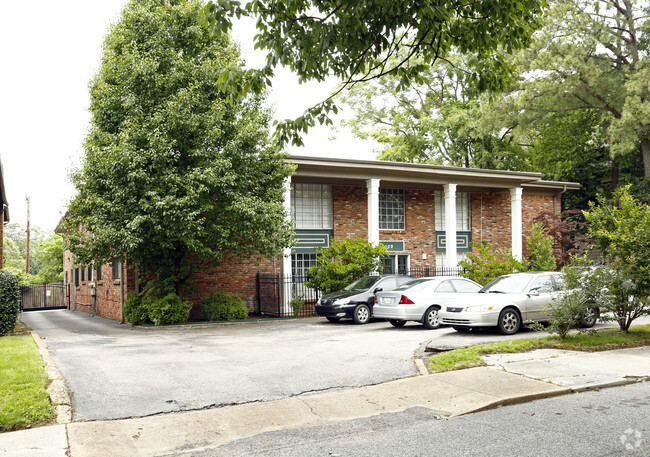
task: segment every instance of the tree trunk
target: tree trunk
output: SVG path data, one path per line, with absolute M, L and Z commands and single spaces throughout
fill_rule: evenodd
M 650 179 L 650 139 L 646 138 L 641 141 L 641 149 L 643 161 L 644 171 L 644 176 L 646 179 Z
M 619 181 L 619 166 L 617 158 L 613 158 L 612 161 L 612 170 L 611 174 L 612 190 L 613 191 L 618 187 Z

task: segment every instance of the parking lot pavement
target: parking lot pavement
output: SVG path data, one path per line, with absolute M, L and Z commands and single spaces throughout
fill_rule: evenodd
M 81 421 L 145 416 L 165 412 L 194 410 L 208 407 L 287 398 L 304 393 L 370 385 L 417 374 L 412 355 L 433 333 L 418 325 L 397 329 L 382 321 L 360 326 L 344 321 L 333 324 L 321 318 L 194 326 L 178 326 L 159 328 L 138 328 L 67 310 L 24 313 L 22 319 L 25 324 L 39 333 L 48 347 L 72 394 L 73 421 Z

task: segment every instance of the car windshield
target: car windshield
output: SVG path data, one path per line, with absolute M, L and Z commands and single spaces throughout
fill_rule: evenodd
M 480 290 L 479 293 L 494 293 L 515 294 L 519 294 L 524 292 L 533 275 L 525 274 L 515 274 L 517 275 L 503 276 L 499 277 L 493 280 Z
M 378 276 L 371 276 L 367 277 L 361 278 L 353 282 L 347 286 L 342 290 L 346 291 L 368 290 L 371 287 L 382 278 Z
M 424 278 L 422 279 L 415 279 L 407 282 L 401 285 L 394 290 L 398 291 L 407 290 L 407 289 L 412 290 L 421 290 L 431 284 L 435 280 L 428 278 Z

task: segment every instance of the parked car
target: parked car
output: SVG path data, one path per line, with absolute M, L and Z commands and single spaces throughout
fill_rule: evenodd
M 336 322 L 343 318 L 352 318 L 356 324 L 364 324 L 368 322 L 372 316 L 376 292 L 392 290 L 413 278 L 412 276 L 402 275 L 376 275 L 374 276 L 367 276 L 354 281 L 342 290 L 324 295 L 319 299 L 315 306 L 316 315 L 325 317 L 331 322 Z
M 407 321 L 415 321 L 420 322 L 428 329 L 434 329 L 440 326 L 438 312 L 447 301 L 455 297 L 460 293 L 475 293 L 481 289 L 481 285 L 469 279 L 455 276 L 438 276 L 415 279 L 403 284 L 392 291 L 384 291 L 376 293 L 376 302 L 373 312 L 374 317 L 388 319 L 391 324 L 396 327 L 403 327 Z
M 501 333 L 509 335 L 517 333 L 523 324 L 534 322 L 544 322 L 548 320 L 545 310 L 556 296 L 562 292 L 564 274 L 555 272 L 539 272 L 535 273 L 519 273 L 501 276 L 495 279 L 489 283 L 477 293 L 457 298 L 446 303 L 444 309 L 438 313 L 442 324 L 451 325 L 456 331 L 466 331 L 476 327 L 497 327 Z M 598 318 L 598 310 L 594 308 L 588 308 L 589 313 L 583 320 L 584 327 L 592 327 Z

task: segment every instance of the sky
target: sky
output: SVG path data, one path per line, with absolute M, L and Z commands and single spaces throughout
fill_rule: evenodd
M 30 198 L 30 225 L 53 231 L 65 210 L 67 202 L 74 194 L 74 187 L 69 183 L 68 172 L 79 163 L 90 119 L 88 84 L 98 69 L 102 55 L 102 43 L 111 23 L 116 22 L 127 0 L 103 0 L 99 1 L 77 0 L 36 0 L 30 1 L 3 2 L 0 23 L 0 157 L 3 167 L 5 188 L 9 204 L 10 222 L 26 225 L 27 217 L 26 196 Z M 298 84 L 296 77 L 284 69 L 277 73 L 269 99 L 278 119 L 298 117 L 307 107 L 325 98 L 335 86 L 335 80 L 321 84 Z M 305 139 L 305 148 L 289 148 L 290 154 L 363 159 L 374 159 L 373 145 L 355 138 L 345 128 L 333 133 L 328 126 L 312 130 Z M 241 44 L 243 56 L 251 67 L 260 66 L 264 58 L 262 53 L 253 50 L 252 38 L 255 32 L 252 20 L 234 25 L 233 37 Z

